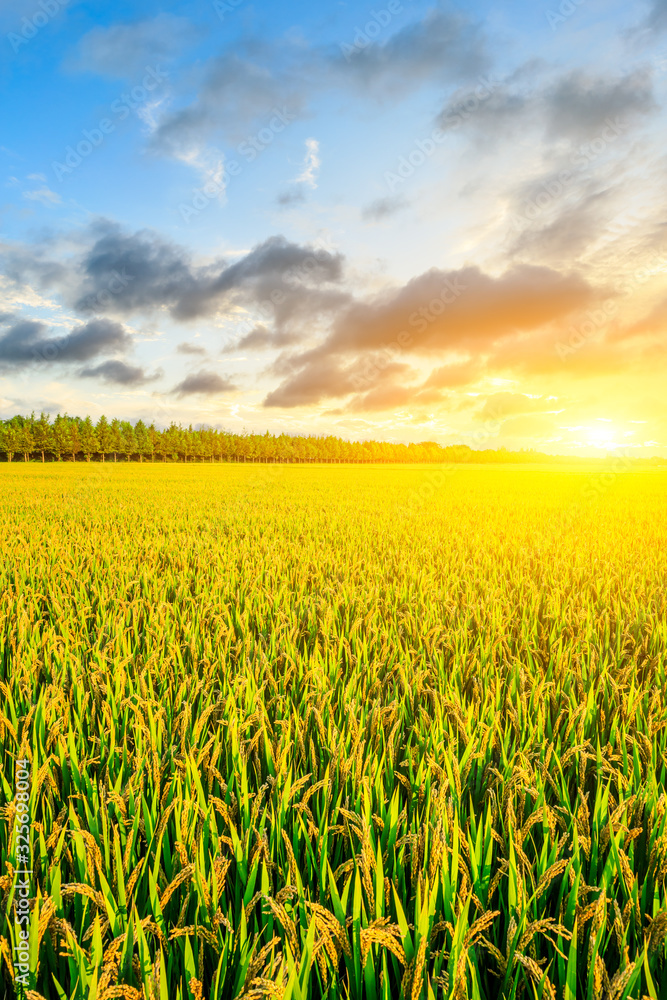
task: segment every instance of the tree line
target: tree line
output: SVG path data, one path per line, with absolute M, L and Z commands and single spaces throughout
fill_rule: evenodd
M 95 425 L 89 416 L 82 418 L 58 414 L 52 422 L 46 413 L 39 416 L 16 416 L 0 423 L 0 454 L 8 461 L 64 461 L 259 462 L 419 463 L 480 462 L 538 462 L 553 461 L 554 457 L 532 451 L 511 452 L 504 449 L 477 451 L 465 445 L 443 447 L 433 442 L 398 444 L 371 440 L 356 442 L 332 436 L 238 433 L 206 427 L 196 428 L 173 424 L 162 430 L 138 420 L 133 423 L 101 416 Z

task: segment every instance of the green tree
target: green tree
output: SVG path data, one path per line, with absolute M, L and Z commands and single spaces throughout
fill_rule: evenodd
M 121 424 L 118 419 L 114 418 L 111 423 L 110 428 L 110 437 L 111 449 L 110 449 L 114 456 L 114 462 L 117 462 L 117 454 L 122 451 L 122 431 Z
M 163 434 L 165 453 L 177 461 L 181 454 L 181 439 L 182 435 L 180 427 L 172 423 L 168 429 Z
M 136 440 L 138 453 L 140 462 L 147 456 L 153 454 L 153 446 L 148 429 L 142 420 L 138 420 L 134 428 L 134 432 Z
M 90 462 L 91 456 L 99 450 L 100 446 L 95 428 L 91 419 L 88 415 L 79 425 L 79 432 L 81 448 L 87 462 Z
M 53 426 L 53 450 L 58 461 L 62 461 L 62 455 L 70 451 L 70 421 L 66 414 L 63 416 L 59 414 L 56 417 Z
M 78 454 L 81 452 L 82 448 L 78 421 L 75 419 L 70 419 L 70 428 L 69 451 L 72 457 L 72 461 L 76 462 Z
M 138 453 L 138 444 L 134 428 L 128 421 L 121 421 L 121 452 L 126 456 L 126 461 L 130 462 L 133 454 Z
M 103 414 L 99 419 L 96 428 L 96 434 L 100 453 L 104 463 L 107 454 L 111 454 L 113 450 L 113 442 L 111 429 L 106 417 Z
M 53 439 L 52 429 L 50 425 L 48 415 L 42 412 L 39 419 L 34 422 L 33 433 L 35 450 L 41 454 L 41 460 L 43 464 L 45 460 L 45 452 L 53 450 Z
M 23 454 L 24 460 L 27 463 L 34 448 L 34 438 L 30 421 L 26 420 L 17 432 L 17 439 L 18 451 Z
M 3 424 L 3 436 L 2 447 L 6 454 L 8 462 L 12 462 L 15 454 L 19 449 L 19 428 L 13 423 L 9 421 Z

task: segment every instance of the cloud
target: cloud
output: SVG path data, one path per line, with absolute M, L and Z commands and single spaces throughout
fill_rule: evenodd
M 249 128 L 268 121 L 279 107 L 295 118 L 303 118 L 317 94 L 332 90 L 350 90 L 356 97 L 375 101 L 404 100 L 419 86 L 475 79 L 488 65 L 489 59 L 480 27 L 464 14 L 448 11 L 439 6 L 388 37 L 384 44 L 369 44 L 364 48 L 355 47 L 354 37 L 341 46 L 309 47 L 300 39 L 282 37 L 280 46 L 273 47 L 258 38 L 248 37 L 239 39 L 209 62 L 195 97 L 191 102 L 164 116 L 152 140 L 154 148 L 169 155 L 182 156 L 185 149 L 199 148 L 214 134 L 223 134 L 229 142 L 239 142 Z
M 624 119 L 627 128 L 628 121 L 652 112 L 657 106 L 654 100 L 650 76 L 647 72 L 639 70 L 618 79 L 593 78 L 583 72 L 575 70 L 564 77 L 552 88 L 546 92 L 544 99 L 546 132 L 549 137 L 582 140 L 594 137 L 595 133 L 609 119 Z
M 235 344 L 225 349 L 225 353 L 230 353 L 240 350 L 257 350 L 274 349 L 291 345 L 300 339 L 288 333 L 278 333 L 269 331 L 265 326 L 258 324 L 249 333 L 245 335 Z
M 122 325 L 107 319 L 98 319 L 73 329 L 69 334 L 61 337 L 45 337 L 48 326 L 40 321 L 22 320 L 15 323 L 0 338 L 0 365 L 23 369 L 35 363 L 66 363 L 76 361 L 86 361 L 100 354 L 125 349 L 132 344 L 132 339 Z
M 287 40 L 278 55 L 266 43 L 252 39 L 239 41 L 208 63 L 194 100 L 164 115 L 151 139 L 151 146 L 157 152 L 183 159 L 192 149 L 199 150 L 214 136 L 222 135 L 228 142 L 237 143 L 248 138 L 248 129 L 259 124 L 268 125 L 279 110 L 284 119 L 278 122 L 277 132 L 302 115 L 307 106 L 309 85 L 303 78 L 300 46 L 292 51 Z
M 189 395 L 214 395 L 237 390 L 232 382 L 216 373 L 204 370 L 198 372 L 189 375 L 171 390 L 170 394 L 176 395 L 180 398 Z
M 657 108 L 653 93 L 652 78 L 648 69 L 642 68 L 614 77 L 596 76 L 577 69 L 555 76 L 548 76 L 540 62 L 531 60 L 504 80 L 477 87 L 469 92 L 463 89 L 452 95 L 438 117 L 438 126 L 446 131 L 472 130 L 486 143 L 501 138 L 509 138 L 519 129 L 525 134 L 526 129 L 538 130 L 547 142 L 566 140 L 573 142 L 594 141 L 610 120 L 619 123 L 621 133 Z
M 425 387 L 432 387 L 438 389 L 459 387 L 473 383 L 478 380 L 482 372 L 482 366 L 479 360 L 473 359 L 464 362 L 452 363 L 435 369 L 424 383 Z
M 321 164 L 321 160 L 319 154 L 319 141 L 313 138 L 308 138 L 306 141 L 306 153 L 302 172 L 295 179 L 294 183 L 303 184 L 313 189 L 317 188 L 317 175 Z
M 189 355 L 205 355 L 207 352 L 203 346 L 187 342 L 182 342 L 178 344 L 176 349 L 178 353 Z
M 119 23 L 106 27 L 95 27 L 80 39 L 77 51 L 67 62 L 67 69 L 121 79 L 127 79 L 145 72 L 147 62 L 151 64 L 169 62 L 197 37 L 191 20 L 166 13 L 161 13 L 153 18 L 126 24 Z
M 287 377 L 265 400 L 265 406 L 303 406 L 328 398 L 369 391 L 369 405 L 380 395 L 377 391 L 394 374 L 408 370 L 395 360 L 403 351 L 432 358 L 454 350 L 472 355 L 468 361 L 444 366 L 434 371 L 424 385 L 412 387 L 413 395 L 426 390 L 431 401 L 440 388 L 473 382 L 482 371 L 482 358 L 495 359 L 505 345 L 549 327 L 598 299 L 600 293 L 578 275 L 537 266 L 519 265 L 495 278 L 472 266 L 455 271 L 430 270 L 397 289 L 388 290 L 368 301 L 356 300 L 337 314 L 328 336 L 319 345 L 303 353 L 279 358 L 272 370 Z M 349 354 L 358 359 L 345 367 L 338 358 Z M 551 342 L 551 368 L 558 362 Z
M 65 264 L 48 258 L 42 249 L 6 248 L 7 273 L 18 282 L 36 279 L 41 286 L 59 288 L 72 308 L 83 314 L 102 307 L 106 313 L 123 316 L 137 312 L 150 313 L 166 309 L 175 320 L 189 320 L 232 311 L 238 306 L 258 308 L 270 315 L 279 329 L 328 313 L 350 299 L 348 295 L 331 286 L 340 283 L 343 273 L 343 255 L 312 246 L 295 244 L 280 236 L 272 236 L 232 263 L 222 260 L 196 265 L 187 250 L 147 230 L 129 234 L 115 224 L 103 219 L 82 236 L 85 249 Z
M 645 19 L 640 25 L 640 29 L 646 30 L 658 33 L 667 30 L 667 0 L 653 0 L 648 13 Z
M 485 70 L 490 62 L 481 28 L 465 14 L 438 6 L 427 11 L 421 20 L 415 21 L 395 33 L 383 44 L 371 44 L 350 54 L 347 50 L 333 63 L 341 78 L 366 95 L 381 99 L 403 97 L 422 83 L 443 83 L 455 80 L 472 80 Z
M 306 200 L 306 195 L 302 188 L 297 188 L 292 190 L 288 190 L 280 193 L 277 198 L 277 202 L 282 208 L 296 204 L 303 204 Z
M 600 186 L 590 177 L 564 186 L 560 181 L 557 172 L 530 182 L 515 192 L 514 203 L 518 212 L 515 217 L 517 234 L 507 247 L 508 255 L 553 262 L 577 259 L 604 232 L 609 218 L 614 213 L 614 205 L 618 192 L 607 177 Z M 561 191 L 552 197 L 548 191 Z
M 430 403 L 441 398 L 439 393 L 415 391 L 415 387 L 391 384 L 373 389 L 364 395 L 356 397 L 347 408 L 345 412 L 362 412 L 385 411 L 412 405 L 416 403 Z
M 374 301 L 354 303 L 337 318 L 332 332 L 318 352 L 324 354 L 385 347 L 392 341 L 417 353 L 431 354 L 441 350 L 488 348 L 498 340 L 521 331 L 536 329 L 586 305 L 597 296 L 593 289 L 580 275 L 564 274 L 547 267 L 519 264 L 495 279 L 472 265 L 452 272 L 434 268 L 411 280 L 401 288 L 378 296 Z
M 409 202 L 401 195 L 381 197 L 372 202 L 362 210 L 361 215 L 364 221 L 376 222 L 381 221 L 394 215 L 409 206 Z
M 409 366 L 395 362 L 383 364 L 381 369 L 374 367 L 372 357 L 366 356 L 357 359 L 352 363 L 344 367 L 330 359 L 313 358 L 299 371 L 288 378 L 265 398 L 263 406 L 268 407 L 291 407 L 315 404 L 325 399 L 343 397 L 357 392 L 374 380 L 385 382 L 409 371 Z
M 23 191 L 23 197 L 29 200 L 38 202 L 47 207 L 54 204 L 59 204 L 63 201 L 58 194 L 50 190 L 47 186 L 30 191 Z
M 79 373 L 79 377 L 98 378 L 108 383 L 127 386 L 141 385 L 159 379 L 162 375 L 161 371 L 149 376 L 142 367 L 132 366 L 124 362 L 116 360 L 109 360 L 93 368 L 82 369 Z

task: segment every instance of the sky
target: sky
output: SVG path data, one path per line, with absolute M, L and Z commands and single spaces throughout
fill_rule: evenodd
M 421 441 L 568 454 L 667 455 L 667 157 L 664 146 L 667 81 L 667 1 L 559 0 L 453 4 L 403 0 L 271 4 L 240 0 L 115 0 L 4 0 L 0 9 L 0 417 L 43 411 L 253 431 L 330 434 L 357 440 Z

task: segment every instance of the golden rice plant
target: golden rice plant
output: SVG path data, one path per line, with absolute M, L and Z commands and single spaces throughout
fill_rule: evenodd
M 29 998 L 52 1000 L 220 1000 L 273 998 L 360 1000 L 666 998 L 667 877 L 667 561 L 666 474 L 624 474 L 583 504 L 587 473 L 460 469 L 418 507 L 408 504 L 423 474 L 418 467 L 287 467 L 279 475 L 241 466 L 107 466 L 103 477 L 86 465 L 3 466 L 0 506 L 0 795 L 1 991 L 13 995 L 15 970 L 16 758 L 30 761 L 31 933 Z

